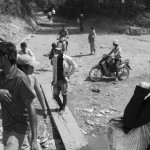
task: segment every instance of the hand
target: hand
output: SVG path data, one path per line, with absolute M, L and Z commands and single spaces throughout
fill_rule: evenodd
M 43 110 L 43 115 L 44 119 L 46 119 L 48 114 L 47 110 Z
M 31 143 L 31 150 L 39 150 L 38 146 L 37 141 L 33 140 Z
M 12 95 L 8 90 L 4 89 L 0 89 L 0 100 L 4 102 L 6 102 L 10 104 L 12 103 Z

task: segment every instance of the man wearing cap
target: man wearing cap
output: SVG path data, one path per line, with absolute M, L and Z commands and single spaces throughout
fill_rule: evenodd
M 118 81 L 118 79 L 119 67 L 122 56 L 122 52 L 121 47 L 117 46 L 120 44 L 118 44 L 118 40 L 117 39 L 113 41 L 113 45 L 114 47 L 108 55 L 112 55 L 110 54 L 114 53 L 114 57 L 116 69 L 116 76 L 115 81 Z
M 27 137 L 27 136 L 29 129 L 29 122 L 30 124 L 32 133 L 31 148 L 33 150 L 38 150 L 37 139 L 37 118 L 35 109 L 33 103 L 33 99 L 35 98 L 35 94 L 32 92 L 29 78 L 20 70 L 16 67 L 17 53 L 16 48 L 14 44 L 10 42 L 0 42 L 0 69 L 3 69 L 0 73 L 0 101 L 2 109 L 3 131 L 3 139 L 4 149 L 7 150 L 19 150 L 22 146 L 23 142 Z
M 67 103 L 67 98 L 68 82 L 69 80 L 71 75 L 74 73 L 77 68 L 77 67 L 76 63 L 72 60 L 72 58 L 63 53 L 63 52 L 62 48 L 58 48 L 57 46 L 56 50 L 56 54 L 54 55 L 53 62 L 53 79 L 52 83 L 53 87 L 53 94 L 54 98 L 57 102 L 60 108 L 59 110 L 59 114 L 61 114 L 65 111 L 65 107 Z M 59 96 L 60 92 L 61 92 L 63 99 L 63 104 Z
M 22 71 L 29 77 L 31 84 L 31 88 L 33 92 L 34 92 L 38 99 L 40 103 L 43 110 L 43 117 L 46 118 L 48 113 L 47 114 L 47 109 L 45 101 L 44 96 L 40 87 L 40 85 L 37 78 L 36 77 L 33 73 L 34 73 L 34 70 L 35 66 L 39 65 L 40 63 L 32 59 L 32 57 L 26 54 L 22 55 L 20 55 L 17 60 L 17 67 Z
M 27 44 L 24 42 L 23 42 L 20 44 L 21 50 L 17 52 L 19 53 L 17 54 L 22 55 L 27 54 L 31 56 L 33 59 L 34 61 L 35 59 L 35 57 L 33 53 L 30 49 L 27 48 Z

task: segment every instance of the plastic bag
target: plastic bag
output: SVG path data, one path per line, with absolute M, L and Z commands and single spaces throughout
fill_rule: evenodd
M 146 149 L 150 143 L 150 123 L 144 125 L 138 128 L 134 129 L 133 129 L 127 134 L 125 134 L 121 128 L 122 126 L 122 122 L 120 121 L 118 121 L 118 126 L 116 122 L 115 121 L 115 124 L 108 122 L 108 135 L 110 150 L 142 150 L 146 150 Z

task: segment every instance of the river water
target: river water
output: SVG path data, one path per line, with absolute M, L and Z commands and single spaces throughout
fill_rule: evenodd
M 94 136 L 87 136 L 89 146 L 89 150 L 109 150 L 108 143 L 108 139 L 106 134 L 104 134 L 98 133 L 98 134 L 93 137 Z

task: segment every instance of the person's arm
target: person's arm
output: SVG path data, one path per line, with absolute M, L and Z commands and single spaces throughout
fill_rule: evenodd
M 37 139 L 37 118 L 36 111 L 34 106 L 33 101 L 31 103 L 26 106 L 28 113 L 29 120 L 32 134 L 31 145 L 31 149 L 34 150 L 38 150 Z
M 37 117 L 35 108 L 33 102 L 33 98 L 34 100 L 35 96 L 31 89 L 31 84 L 29 78 L 25 77 L 27 78 L 22 78 L 20 82 L 19 88 L 18 95 L 20 98 L 20 99 L 24 104 L 27 110 L 28 114 L 29 121 L 31 129 L 32 136 L 31 141 L 31 149 L 34 150 L 38 150 L 37 139 Z
M 35 57 L 32 51 L 30 50 L 28 50 L 29 54 L 33 59 L 34 61 L 35 59 Z
M 70 71 L 68 73 L 68 77 L 70 77 L 73 73 L 74 75 L 74 73 L 77 69 L 78 67 L 76 63 L 71 59 L 73 58 L 68 57 L 67 60 L 68 63 L 71 67 Z
M 114 49 L 113 49 L 109 52 L 111 53 L 106 54 L 109 56 L 110 55 L 114 52 Z
M 35 81 L 34 86 L 35 91 L 38 99 L 40 103 L 43 110 L 43 114 L 44 118 L 46 118 L 48 113 L 47 114 L 47 109 L 44 98 L 40 85 L 36 77 L 35 76 L 35 80 L 33 81 Z
M 60 30 L 57 36 L 57 39 L 60 39 L 60 32 L 61 32 Z

